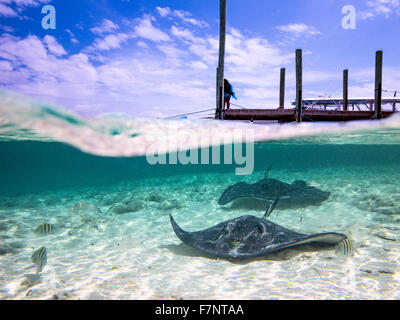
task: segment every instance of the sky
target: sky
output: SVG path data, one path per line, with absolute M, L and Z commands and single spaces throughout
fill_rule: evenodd
M 0 89 L 12 90 L 48 102 L 57 104 L 84 116 L 92 116 L 107 113 L 123 113 L 138 117 L 164 117 L 216 108 L 216 68 L 218 64 L 219 8 L 218 0 L 26 0 L 0 0 Z M 342 75 L 344 69 L 349 69 L 349 97 L 374 97 L 375 51 L 384 50 L 383 88 L 385 97 L 393 97 L 395 90 L 400 90 L 400 0 L 245 0 L 227 0 L 227 26 L 225 76 L 232 84 L 238 100 L 233 102 L 245 108 L 277 108 L 279 100 L 279 82 L 280 68 L 286 68 L 286 107 L 295 100 L 295 49 L 303 49 L 303 94 L 304 98 L 327 97 L 340 97 L 342 93 Z M 55 29 L 45 29 L 42 22 L 50 12 L 41 10 L 49 4 L 55 8 Z M 346 5 L 355 9 L 355 16 L 349 16 L 349 11 L 342 11 Z

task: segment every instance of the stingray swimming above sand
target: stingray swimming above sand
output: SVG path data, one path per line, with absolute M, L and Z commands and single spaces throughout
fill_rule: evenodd
M 320 190 L 304 181 L 296 181 L 290 184 L 274 179 L 268 177 L 271 167 L 269 167 L 266 172 L 264 179 L 252 184 L 241 182 L 228 187 L 221 196 L 218 201 L 219 205 L 224 205 L 240 199 L 252 199 L 264 200 L 270 203 L 265 213 L 267 218 L 278 204 L 278 200 L 282 208 L 301 207 L 305 207 L 311 205 L 319 205 L 328 199 L 331 193 Z
M 352 242 L 346 235 L 339 233 L 321 233 L 309 235 L 302 234 L 285 228 L 268 220 L 249 215 L 223 222 L 211 228 L 196 232 L 186 232 L 179 226 L 170 214 L 170 219 L 172 227 L 176 235 L 183 243 L 211 257 L 232 260 L 247 260 L 259 258 L 266 258 L 271 254 L 279 252 L 285 249 L 292 248 L 308 245 L 313 247 L 322 248 L 341 247 L 346 255 L 351 255 L 352 251 Z

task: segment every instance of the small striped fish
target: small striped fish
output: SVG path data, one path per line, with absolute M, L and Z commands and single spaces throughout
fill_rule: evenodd
M 31 259 L 36 268 L 37 268 L 38 272 L 41 272 L 47 262 L 47 250 L 45 247 L 41 247 L 41 248 L 37 250 L 32 254 Z
M 346 238 L 338 244 L 337 249 L 341 251 L 342 251 L 345 256 L 353 256 L 354 245 L 353 244 L 353 240 L 351 240 L 348 238 Z
M 35 233 L 40 234 L 48 234 L 54 232 L 54 226 L 50 224 L 42 224 L 36 228 Z

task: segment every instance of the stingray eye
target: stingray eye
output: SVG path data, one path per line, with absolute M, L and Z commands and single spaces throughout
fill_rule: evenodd
M 264 230 L 261 225 L 257 225 L 257 231 L 259 234 L 263 234 L 264 232 Z
M 225 236 L 230 233 L 230 228 L 227 226 L 225 226 L 224 229 L 221 230 L 219 238 L 220 237 L 221 237 Z

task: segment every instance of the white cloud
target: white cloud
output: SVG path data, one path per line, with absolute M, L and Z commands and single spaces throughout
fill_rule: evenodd
M 81 22 L 75 25 L 76 28 L 80 30 L 84 30 L 83 24 L 82 20 Z
M 160 16 L 165 17 L 171 14 L 171 11 L 169 7 L 163 8 L 160 7 L 156 7 L 156 9 L 158 12 Z
M 195 42 L 190 44 L 188 48 L 188 49 L 191 53 L 199 58 L 205 63 L 209 65 L 216 65 L 217 61 L 218 53 L 218 49 L 216 48 L 212 45 L 212 39 L 207 39 L 207 41 L 203 42 Z
M 6 86 L 15 88 L 25 93 L 41 96 L 83 112 L 89 112 L 92 105 L 97 107 L 90 112 L 108 112 L 113 105 L 113 111 L 128 112 L 133 109 L 140 114 L 152 115 L 158 107 L 167 114 L 182 113 L 190 100 L 191 110 L 211 108 L 215 105 L 215 71 L 218 55 L 218 38 L 211 36 L 196 37 L 194 29 L 170 26 L 170 35 L 154 26 L 150 16 L 146 16 L 141 19 L 135 20 L 133 25 L 126 24 L 132 31 L 110 33 L 96 39 L 91 46 L 78 55 L 69 57 L 64 55 L 63 48 L 57 47 L 56 39 L 48 37 L 42 40 L 34 36 L 23 39 L 10 36 L 0 38 L 0 56 L 9 61 L 16 69 L 0 76 L 1 83 L 6 82 Z M 235 29 L 230 29 L 227 36 L 226 74 L 237 88 L 243 102 L 256 105 L 259 96 L 274 91 L 274 86 L 277 82 L 275 70 L 292 59 L 293 54 L 286 54 L 265 39 L 254 37 L 246 37 Z M 102 51 L 121 48 L 122 44 L 134 36 L 138 37 L 136 51 L 126 53 L 116 50 L 112 60 L 98 54 Z M 157 48 L 163 55 L 148 49 L 152 48 L 140 38 L 155 42 Z M 65 97 L 65 92 L 71 93 Z M 260 89 L 251 91 L 255 87 Z
M 36 36 L 31 35 L 24 39 L 8 36 L 0 38 L 0 57 L 3 64 L 8 62 L 14 66 L 14 71 L 1 72 L 0 82 L 4 88 L 11 88 L 26 94 L 46 100 L 60 103 L 66 106 L 73 107 L 78 104 L 93 99 L 96 91 L 97 71 L 91 64 L 87 56 L 82 53 L 65 58 L 60 58 L 60 52 L 55 53 L 54 50 L 48 50 L 49 42 L 51 48 L 55 48 L 52 40 L 48 40 L 41 39 Z
M 0 16 L 7 17 L 14 17 L 18 16 L 17 12 L 11 8 L 1 3 L 0 4 Z
M 101 24 L 100 26 L 89 29 L 95 34 L 98 35 L 102 35 L 108 33 L 113 33 L 119 29 L 119 26 L 115 24 L 111 21 L 107 19 L 104 19 Z
M 15 31 L 13 27 L 5 25 L 0 25 L 0 29 L 4 31 L 5 32 L 9 33 L 13 33 Z
M 192 14 L 188 12 L 181 10 L 174 10 L 174 15 L 179 18 L 183 21 L 190 24 L 200 27 L 207 27 L 209 26 L 208 23 L 192 18 Z
M 172 10 L 168 7 L 163 8 L 159 7 L 155 7 L 161 17 L 173 17 L 178 18 L 184 22 L 184 23 L 193 25 L 202 28 L 209 27 L 209 24 L 204 21 L 194 19 L 191 13 L 186 11 L 180 10 Z
M 128 112 L 135 110 L 136 114 L 147 115 L 152 115 L 154 111 L 158 101 L 163 101 L 162 106 L 169 109 L 173 112 L 178 110 L 180 105 L 185 105 L 192 95 L 200 97 L 198 104 L 202 105 L 212 95 L 209 91 L 208 81 L 192 81 L 198 76 L 198 72 L 187 68 L 187 63 L 174 66 L 162 59 L 148 57 L 139 59 L 130 53 L 127 58 L 107 59 L 96 67 L 92 64 L 87 55 L 81 53 L 67 57 L 61 56 L 62 50 L 56 50 L 55 39 L 49 38 L 41 39 L 36 36 L 31 35 L 24 39 L 4 34 L 0 39 L 0 82 L 3 88 L 10 88 L 26 94 L 63 105 L 82 114 L 88 114 L 109 112 L 112 105 L 114 112 Z M 178 57 L 187 53 L 171 46 L 164 45 L 161 49 L 168 55 Z
M 188 55 L 187 52 L 178 48 L 173 44 L 161 44 L 157 46 L 158 49 L 164 53 L 167 59 L 168 64 L 171 66 L 181 66 L 185 63 L 184 60 Z
M 89 47 L 89 51 L 94 50 L 108 51 L 108 50 L 120 48 L 122 44 L 126 42 L 126 41 L 135 36 L 124 33 L 119 33 L 115 34 L 110 34 L 104 37 L 105 38 L 100 38 L 96 39 L 91 47 Z
M 195 61 L 191 62 L 191 67 L 197 69 L 207 70 L 209 68 L 204 62 L 200 61 Z
M 395 14 L 400 15 L 400 1 L 398 0 L 374 0 L 370 1 L 367 1 L 367 9 L 359 12 L 358 17 L 363 20 L 371 19 L 377 16 L 384 16 L 385 18 L 389 18 L 391 14 Z
M 13 4 L 14 4 L 19 7 L 26 7 L 30 6 L 34 7 L 44 3 L 47 3 L 51 1 L 52 0 L 0 0 L 0 3 Z
M 230 33 L 233 37 L 241 39 L 244 39 L 244 37 L 239 30 L 231 27 L 229 30 Z
M 45 82 L 62 76 L 63 81 L 69 80 L 62 75 L 68 73 L 72 74 L 80 70 L 79 64 L 73 56 L 67 59 L 59 59 L 58 57 L 62 55 L 62 46 L 58 47 L 55 39 L 51 39 L 50 36 L 46 36 L 43 40 L 35 36 L 31 35 L 24 39 L 20 39 L 16 37 L 2 37 L 0 44 L 0 57 L 15 65 L 15 69 L 21 68 L 25 68 L 30 72 L 30 77 L 34 78 L 39 82 Z M 81 76 L 88 77 L 81 74 L 81 70 L 78 77 L 73 76 L 70 80 L 82 82 Z M 30 84 L 27 77 L 22 83 L 17 83 L 20 85 L 25 84 Z M 76 64 L 69 62 L 73 60 Z
M 182 113 L 187 107 L 190 100 L 191 109 L 212 108 L 215 104 L 215 73 L 218 57 L 218 38 L 210 35 L 195 36 L 201 26 L 189 23 L 185 27 L 174 25 L 167 28 L 170 34 L 156 27 L 155 19 L 149 15 L 139 19 L 124 22 L 119 29 L 114 23 L 101 23 L 93 33 L 100 36 L 79 54 L 74 56 L 67 56 L 54 38 L 39 39 L 33 36 L 23 39 L 14 37 L 0 38 L 0 56 L 9 61 L 15 68 L 6 75 L 2 73 L 0 77 L 1 82 L 8 82 L 7 86 L 29 94 L 50 96 L 51 100 L 81 111 L 89 112 L 89 105 L 96 106 L 96 112 L 110 111 L 108 107 L 113 106 L 113 111 L 128 112 L 131 108 L 140 114 L 150 115 L 158 108 L 164 109 L 166 114 Z M 238 29 L 230 28 L 227 35 L 226 66 L 226 75 L 232 82 L 242 103 L 255 106 L 268 103 L 268 99 L 275 99 L 272 94 L 279 79 L 279 68 L 293 61 L 293 53 L 284 52 L 264 38 L 245 36 Z M 134 50 L 124 51 L 121 46 L 134 36 L 139 40 Z M 113 60 L 99 54 L 100 53 L 114 48 Z M 154 42 L 156 46 L 151 46 L 145 39 Z M 65 31 L 72 37 L 72 32 Z M 69 91 L 68 98 L 64 93 Z M 127 29 L 122 31 L 122 25 Z
M 146 42 L 140 41 L 137 43 L 137 46 L 143 49 L 149 49 L 149 48 L 148 44 L 144 43 Z
M 79 43 L 79 40 L 77 40 L 74 34 L 71 30 L 67 29 L 65 31 L 69 34 L 70 38 L 70 40 L 71 42 L 76 44 Z
M 37 6 L 41 3 L 51 2 L 48 0 L 1 0 L 0 2 L 9 4 L 13 4 L 13 3 L 17 5 L 18 6 Z
M 97 37 L 89 47 L 74 55 L 69 55 L 54 37 L 48 36 L 41 38 L 31 35 L 22 39 L 6 33 L 0 36 L 0 83 L 2 87 L 16 90 L 42 99 L 61 104 L 82 114 L 88 114 L 108 112 L 122 112 L 133 113 L 137 116 L 171 115 L 215 107 L 215 73 L 218 57 L 218 37 L 213 35 L 197 36 L 200 27 L 193 24 L 177 26 L 175 21 L 163 29 L 158 29 L 156 20 L 149 15 L 142 18 L 123 22 L 116 28 L 114 23 L 110 24 L 107 33 L 96 29 L 95 33 Z M 278 104 L 279 68 L 287 67 L 287 98 L 288 104 L 294 93 L 294 53 L 278 46 L 261 36 L 253 36 L 233 28 L 228 28 L 227 38 L 225 75 L 232 83 L 239 99 L 238 104 L 247 107 L 274 107 Z M 341 87 L 341 73 L 307 70 L 304 75 L 305 94 L 317 94 L 317 90 L 311 91 L 306 88 L 325 86 L 329 82 L 337 83 Z M 373 70 L 361 70 L 351 75 L 353 94 L 367 92 L 373 82 Z M 124 44 L 134 37 L 138 39 L 135 46 L 124 48 Z M 392 87 L 399 83 L 400 78 L 394 75 L 389 79 Z M 171 17 L 173 9 L 161 11 Z M 109 57 L 105 51 L 115 49 Z M 68 29 L 67 33 L 74 39 L 73 33 Z M 399 74 L 399 70 L 392 70 L 391 74 Z M 97 28 L 107 25 L 102 23 Z M 389 83 L 386 77 L 385 84 Z
M 92 45 L 84 50 L 92 54 L 93 54 L 97 51 L 109 51 L 109 50 L 121 48 L 122 44 L 126 43 L 129 39 L 136 38 L 136 35 L 132 31 L 128 32 L 117 32 L 120 28 L 118 25 L 107 19 L 104 19 L 100 25 L 96 27 L 90 29 L 92 33 L 98 35 L 99 37 L 95 39 Z
M 279 67 L 288 64 L 291 60 L 294 54 L 283 54 L 281 50 L 266 39 L 257 37 L 249 38 L 244 37 L 239 31 L 234 29 L 232 34 L 231 32 L 227 34 L 226 47 L 226 64 L 238 73 L 245 74 L 259 75 L 265 72 L 267 73 L 270 68 Z
M 196 39 L 196 38 L 192 32 L 190 30 L 186 29 L 179 29 L 178 27 L 174 26 L 172 26 L 171 29 L 171 33 L 176 37 L 192 41 L 195 41 Z
M 277 27 L 277 29 L 283 32 L 288 33 L 292 35 L 297 38 L 304 35 L 307 36 L 321 35 L 321 32 L 316 29 L 315 27 L 306 25 L 307 24 L 301 23 L 299 24 L 292 24 L 280 26 Z
M 157 28 L 152 25 L 151 18 L 147 16 L 146 16 L 142 19 L 138 19 L 139 23 L 135 26 L 134 31 L 135 35 L 152 41 L 155 42 L 169 41 L 171 40 L 169 36 L 164 32 Z
M 50 2 L 52 0 L 0 0 L 0 16 L 7 17 L 17 17 L 19 12 L 23 10 L 27 7 L 34 7 L 39 5 L 42 4 Z M 14 8 L 10 7 L 12 6 L 16 7 Z
M 1 61 L 0 59 L 0 71 L 12 71 L 13 69 L 12 64 L 8 61 Z
M 49 35 L 46 35 L 43 40 L 43 42 L 46 46 L 49 51 L 50 52 L 56 56 L 62 56 L 67 54 L 67 53 L 64 48 L 60 45 L 54 37 Z

